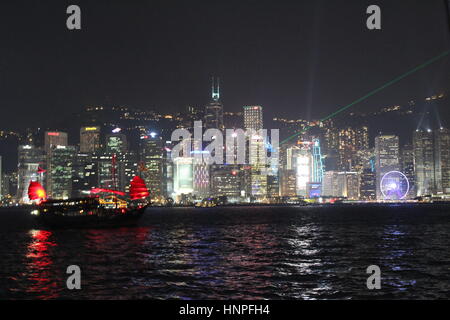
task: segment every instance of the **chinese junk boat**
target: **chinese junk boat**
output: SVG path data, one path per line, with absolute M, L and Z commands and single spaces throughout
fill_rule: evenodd
M 83 198 L 75 198 L 64 200 L 46 200 L 45 191 L 39 183 L 35 182 L 30 182 L 29 193 L 29 199 L 37 203 L 31 213 L 32 213 L 40 224 L 52 228 L 99 228 L 120 227 L 134 225 L 142 215 L 149 204 L 145 199 L 149 194 L 144 182 L 140 177 L 135 177 L 131 183 L 129 197 L 123 192 L 115 190 L 95 188 L 90 191 L 90 196 Z

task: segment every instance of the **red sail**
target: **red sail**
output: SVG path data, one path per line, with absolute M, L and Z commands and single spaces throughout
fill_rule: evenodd
M 136 200 L 144 198 L 149 196 L 149 192 L 147 188 L 143 179 L 137 176 L 135 176 L 131 182 L 130 192 L 130 196 L 131 200 Z
M 35 181 L 31 181 L 28 190 L 28 196 L 30 200 L 37 200 L 46 199 L 46 192 L 45 190 L 40 183 Z

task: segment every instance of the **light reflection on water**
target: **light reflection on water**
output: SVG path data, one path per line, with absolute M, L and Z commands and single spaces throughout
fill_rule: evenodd
M 189 299 L 343 299 L 390 298 L 394 299 L 421 298 L 446 298 L 448 293 L 450 260 L 449 211 L 440 209 L 423 211 L 409 208 L 400 211 L 398 207 L 374 210 L 355 208 L 261 208 L 170 209 L 150 209 L 137 227 L 102 230 L 29 231 L 1 229 L 0 240 L 5 244 L 0 249 L 1 285 L 0 298 L 25 299 L 37 298 L 48 299 L 68 298 L 73 299 L 164 299 L 168 298 Z M 69 291 L 65 286 L 67 265 L 78 264 L 82 271 L 82 291 Z M 366 268 L 374 263 L 382 269 L 382 291 L 369 291 L 366 287 Z

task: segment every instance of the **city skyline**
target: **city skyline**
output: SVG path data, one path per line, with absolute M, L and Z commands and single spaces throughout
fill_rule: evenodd
M 156 300 L 166 318 L 278 318 L 281 310 L 297 315 L 305 310 L 295 300 L 361 300 L 449 299 L 450 216 L 450 0 L 352 0 L 340 1 L 318 0 L 93 0 L 60 1 L 0 0 L 0 159 L 0 300 Z M 150 315 L 160 311 L 149 302 Z M 279 305 L 275 300 L 290 300 Z

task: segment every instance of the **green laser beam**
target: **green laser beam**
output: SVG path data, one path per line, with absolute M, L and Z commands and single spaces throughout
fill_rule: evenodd
M 340 113 L 361 102 L 367 99 L 375 94 L 396 83 L 408 76 L 428 66 L 450 54 L 450 50 L 445 52 L 444 52 L 420 65 L 401 75 L 383 85 L 376 89 L 370 92 L 364 96 L 341 108 L 327 116 L 319 120 L 321 122 L 325 121 L 334 117 Z M 301 131 L 289 137 L 280 143 L 283 144 L 295 137 L 300 135 L 308 130 L 312 126 L 308 126 Z

